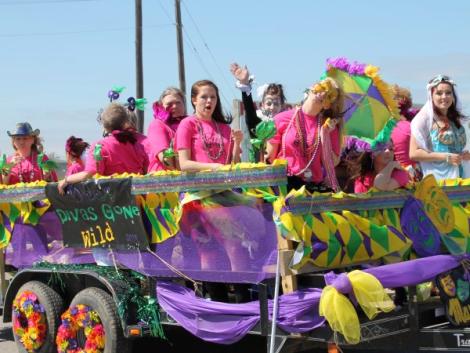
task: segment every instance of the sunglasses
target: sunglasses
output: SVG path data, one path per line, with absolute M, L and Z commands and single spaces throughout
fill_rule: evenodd
M 451 84 L 453 87 L 455 84 L 456 83 L 452 80 L 451 80 L 449 76 L 443 75 L 438 75 L 428 82 L 430 87 L 434 87 L 443 82 Z

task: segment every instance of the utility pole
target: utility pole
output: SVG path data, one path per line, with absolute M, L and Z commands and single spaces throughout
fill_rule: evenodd
M 186 96 L 186 85 L 185 76 L 184 57 L 183 47 L 182 26 L 181 17 L 180 4 L 180 0 L 175 0 L 175 8 L 176 30 L 177 39 L 178 61 L 179 83 L 180 88 Z
M 143 64 L 142 41 L 142 0 L 135 0 L 135 38 L 136 60 L 136 98 L 144 98 L 143 79 Z M 137 128 L 139 132 L 143 133 L 144 119 L 144 112 L 136 109 L 137 119 Z

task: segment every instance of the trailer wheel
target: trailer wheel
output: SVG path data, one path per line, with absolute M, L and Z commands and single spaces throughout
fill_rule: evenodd
M 13 335 L 17 348 L 20 353 L 53 353 L 56 351 L 55 344 L 55 339 L 57 330 L 60 320 L 60 314 L 63 309 L 63 300 L 59 294 L 42 282 L 36 281 L 30 281 L 21 286 L 16 295 L 13 304 L 12 312 L 13 326 Z
M 73 320 L 66 321 L 65 327 L 59 327 L 59 334 L 56 341 L 58 352 L 67 352 L 63 345 L 60 345 L 60 337 L 69 337 L 69 341 L 77 346 L 69 348 L 80 348 L 84 349 L 87 344 L 95 344 L 101 340 L 104 345 L 100 347 L 99 351 L 103 353 L 127 353 L 129 346 L 129 341 L 124 338 L 120 319 L 117 313 L 116 305 L 112 297 L 102 289 L 91 287 L 80 291 L 73 299 L 68 310 L 62 316 L 62 320 L 67 319 L 68 315 L 73 314 L 81 315 L 80 312 L 91 313 L 93 320 L 83 319 L 81 323 Z M 100 335 L 102 339 L 96 338 L 96 335 Z M 76 327 L 70 326 L 71 321 Z

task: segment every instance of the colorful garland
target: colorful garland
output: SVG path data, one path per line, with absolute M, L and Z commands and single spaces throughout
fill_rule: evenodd
M 40 304 L 36 295 L 31 291 L 25 291 L 16 297 L 13 303 L 13 331 L 28 352 L 32 352 L 39 349 L 45 341 L 46 337 L 47 327 L 44 307 Z
M 57 333 L 56 341 L 58 353 L 101 353 L 104 351 L 105 341 L 105 331 L 98 314 L 87 305 L 80 304 L 71 307 L 61 315 L 61 319 L 62 321 Z M 86 338 L 84 348 L 78 346 L 77 335 L 78 331 L 83 329 L 85 338 Z

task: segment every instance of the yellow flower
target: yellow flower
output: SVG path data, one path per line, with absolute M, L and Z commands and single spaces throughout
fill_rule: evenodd
M 377 76 L 378 74 L 379 68 L 375 66 L 371 65 L 367 65 L 364 71 L 367 76 L 371 78 L 373 78 Z

